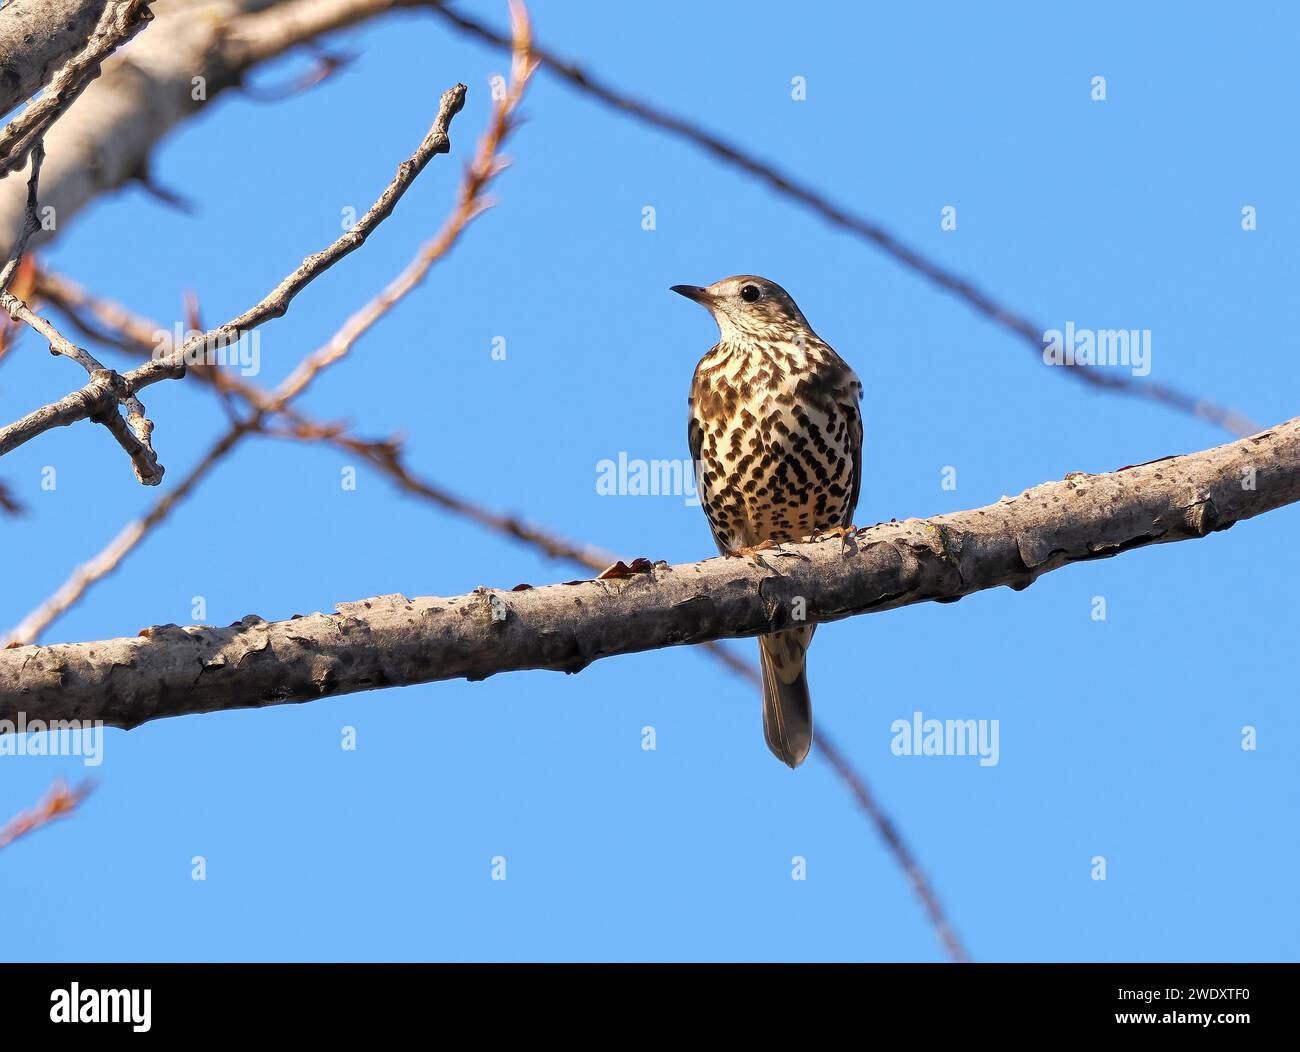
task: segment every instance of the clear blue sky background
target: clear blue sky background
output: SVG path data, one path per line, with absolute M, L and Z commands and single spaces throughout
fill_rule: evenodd
M 169 720 L 107 735 L 98 788 L 79 814 L 0 853 L 3 959 L 939 959 L 942 951 L 897 866 L 821 759 L 791 773 L 765 751 L 756 693 L 701 654 L 676 649 L 600 662 L 575 677 L 539 672 L 375 692 L 302 705 Z M 1296 17 L 1271 4 L 1214 12 L 1116 4 L 1006 6 L 675 4 L 644 8 L 549 1 L 533 5 L 538 40 L 771 159 L 1048 326 L 1152 329 L 1153 375 L 1274 424 L 1297 413 L 1296 146 L 1291 124 Z M 686 385 L 716 330 L 667 286 L 754 271 L 778 280 L 865 381 L 866 455 L 859 524 L 974 507 L 1075 470 L 1095 472 L 1225 441 L 1213 426 L 1141 401 L 1097 395 L 1037 361 L 1025 346 L 874 250 L 687 145 L 609 111 L 540 73 L 493 209 L 419 291 L 314 388 L 303 407 L 374 435 L 403 430 L 416 469 L 473 498 L 623 554 L 683 562 L 714 552 L 702 513 L 678 497 L 597 496 L 595 463 L 606 457 L 684 458 Z M 903 831 L 978 960 L 1295 959 L 1297 952 L 1296 508 L 1199 540 L 1054 572 L 1022 594 L 1003 590 L 822 627 L 810 663 L 816 709 Z M 275 382 L 397 271 L 442 220 L 489 110 L 488 82 L 506 59 L 416 14 L 339 38 L 359 61 L 320 89 L 275 105 L 225 97 L 164 145 L 156 177 L 200 203 L 191 217 L 128 190 L 75 220 L 48 256 L 65 273 L 171 326 L 190 287 L 212 323 L 252 303 L 303 257 L 337 236 L 342 208 L 367 206 L 426 130 L 440 90 L 461 79 L 471 88 L 449 158 L 436 159 L 382 230 L 262 332 L 263 383 Z M 571 579 L 576 571 L 406 498 L 362 467 L 356 492 L 341 490 L 339 453 L 264 439 L 248 444 L 44 641 L 130 636 L 148 623 L 189 623 L 192 597 L 205 596 L 209 623 L 284 617 L 379 593 L 434 594 Z M 83 425 L 46 434 L 0 463 L 31 515 L 6 521 L 0 612 L 13 624 L 153 500 L 103 433 Z M 222 412 L 196 383 L 170 383 L 148 399 L 172 485 L 224 427 Z M 1002 762 L 892 756 L 890 722 L 921 710 L 927 717 L 1000 720 Z M 0 370 L 0 415 L 9 420 L 70 388 L 78 374 L 28 334 Z M 31 805 L 55 778 L 85 775 L 77 759 L 0 758 L 0 811 Z M 257 78 L 281 84 L 307 63 L 300 57 Z M 504 3 L 462 5 L 504 26 Z M 958 230 L 940 231 L 942 206 L 958 207 Z M 1258 208 L 1258 231 L 1241 231 L 1242 206 Z M 1107 77 L 1108 100 L 1090 100 L 1092 76 Z M 43 466 L 58 467 L 57 491 L 40 490 Z M 1242 726 L 1258 728 L 1258 751 L 1242 751 Z M 807 77 L 807 101 L 791 101 L 793 76 Z M 1107 880 L 1090 880 L 1093 855 L 1107 858 Z M 207 858 L 207 881 L 191 880 L 192 856 Z M 508 858 L 505 882 L 489 879 L 495 855 Z M 807 858 L 807 881 L 790 879 L 794 855 Z M 641 750 L 643 726 L 657 728 L 657 751 Z

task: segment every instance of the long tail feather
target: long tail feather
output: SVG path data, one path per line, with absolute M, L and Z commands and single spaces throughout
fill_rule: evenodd
M 763 682 L 763 717 L 765 737 L 769 748 L 775 756 L 793 769 L 802 763 L 811 748 L 813 737 L 812 710 L 806 675 L 806 652 L 813 633 L 812 627 L 785 631 L 759 637 Z

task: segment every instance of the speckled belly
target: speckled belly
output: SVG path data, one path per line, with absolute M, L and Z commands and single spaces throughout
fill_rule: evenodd
M 853 471 L 848 424 L 842 407 L 809 405 L 781 399 L 778 392 L 746 405 L 737 403 L 732 412 L 708 422 L 696 417 L 704 435 L 701 451 L 701 500 L 715 533 L 728 548 L 747 546 L 766 540 L 790 542 L 846 523 Z

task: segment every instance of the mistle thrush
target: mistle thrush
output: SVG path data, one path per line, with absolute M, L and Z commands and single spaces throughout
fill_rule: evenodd
M 706 287 L 677 285 L 672 290 L 708 308 L 718 325 L 721 340 L 701 359 L 694 374 L 689 401 L 689 445 L 696 470 L 699 496 L 721 553 L 740 554 L 850 526 L 859 495 L 861 476 L 861 384 L 851 368 L 814 332 L 793 300 L 779 285 L 760 277 L 740 274 Z M 805 663 L 815 625 L 760 635 L 765 736 L 770 750 L 791 768 L 801 764 L 812 746 L 813 726 Z

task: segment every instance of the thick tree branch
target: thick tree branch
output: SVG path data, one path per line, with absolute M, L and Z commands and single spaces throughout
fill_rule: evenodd
M 136 35 L 152 17 L 148 5 L 151 0 L 110 0 L 85 45 L 57 74 L 39 99 L 31 104 L 0 131 L 0 180 L 22 166 L 33 147 L 100 73 L 103 62 L 119 47 Z
M 9 0 L 0 11 L 0 117 L 32 96 L 49 81 L 56 71 L 85 45 L 105 8 L 106 0 Z
M 316 614 L 273 623 L 252 615 L 227 628 L 162 626 L 146 629 L 136 638 L 40 647 L 20 646 L 0 652 L 0 720 L 76 718 L 129 727 L 164 716 L 276 704 L 371 689 L 453 678 L 481 679 L 507 670 L 542 669 L 576 672 L 601 657 L 768 632 L 790 626 L 801 607 L 812 624 L 929 601 L 947 602 L 1001 584 L 1021 590 L 1042 574 L 1070 563 L 1109 557 L 1136 547 L 1200 537 L 1300 499 L 1300 417 L 1246 439 L 1202 452 L 1164 459 L 1097 476 L 1076 473 L 981 509 L 878 525 L 842 540 L 834 538 L 765 554 L 758 563 L 734 557 L 676 566 L 660 565 L 620 578 L 510 591 L 481 590 L 455 598 L 384 596 L 340 605 L 335 614 Z

